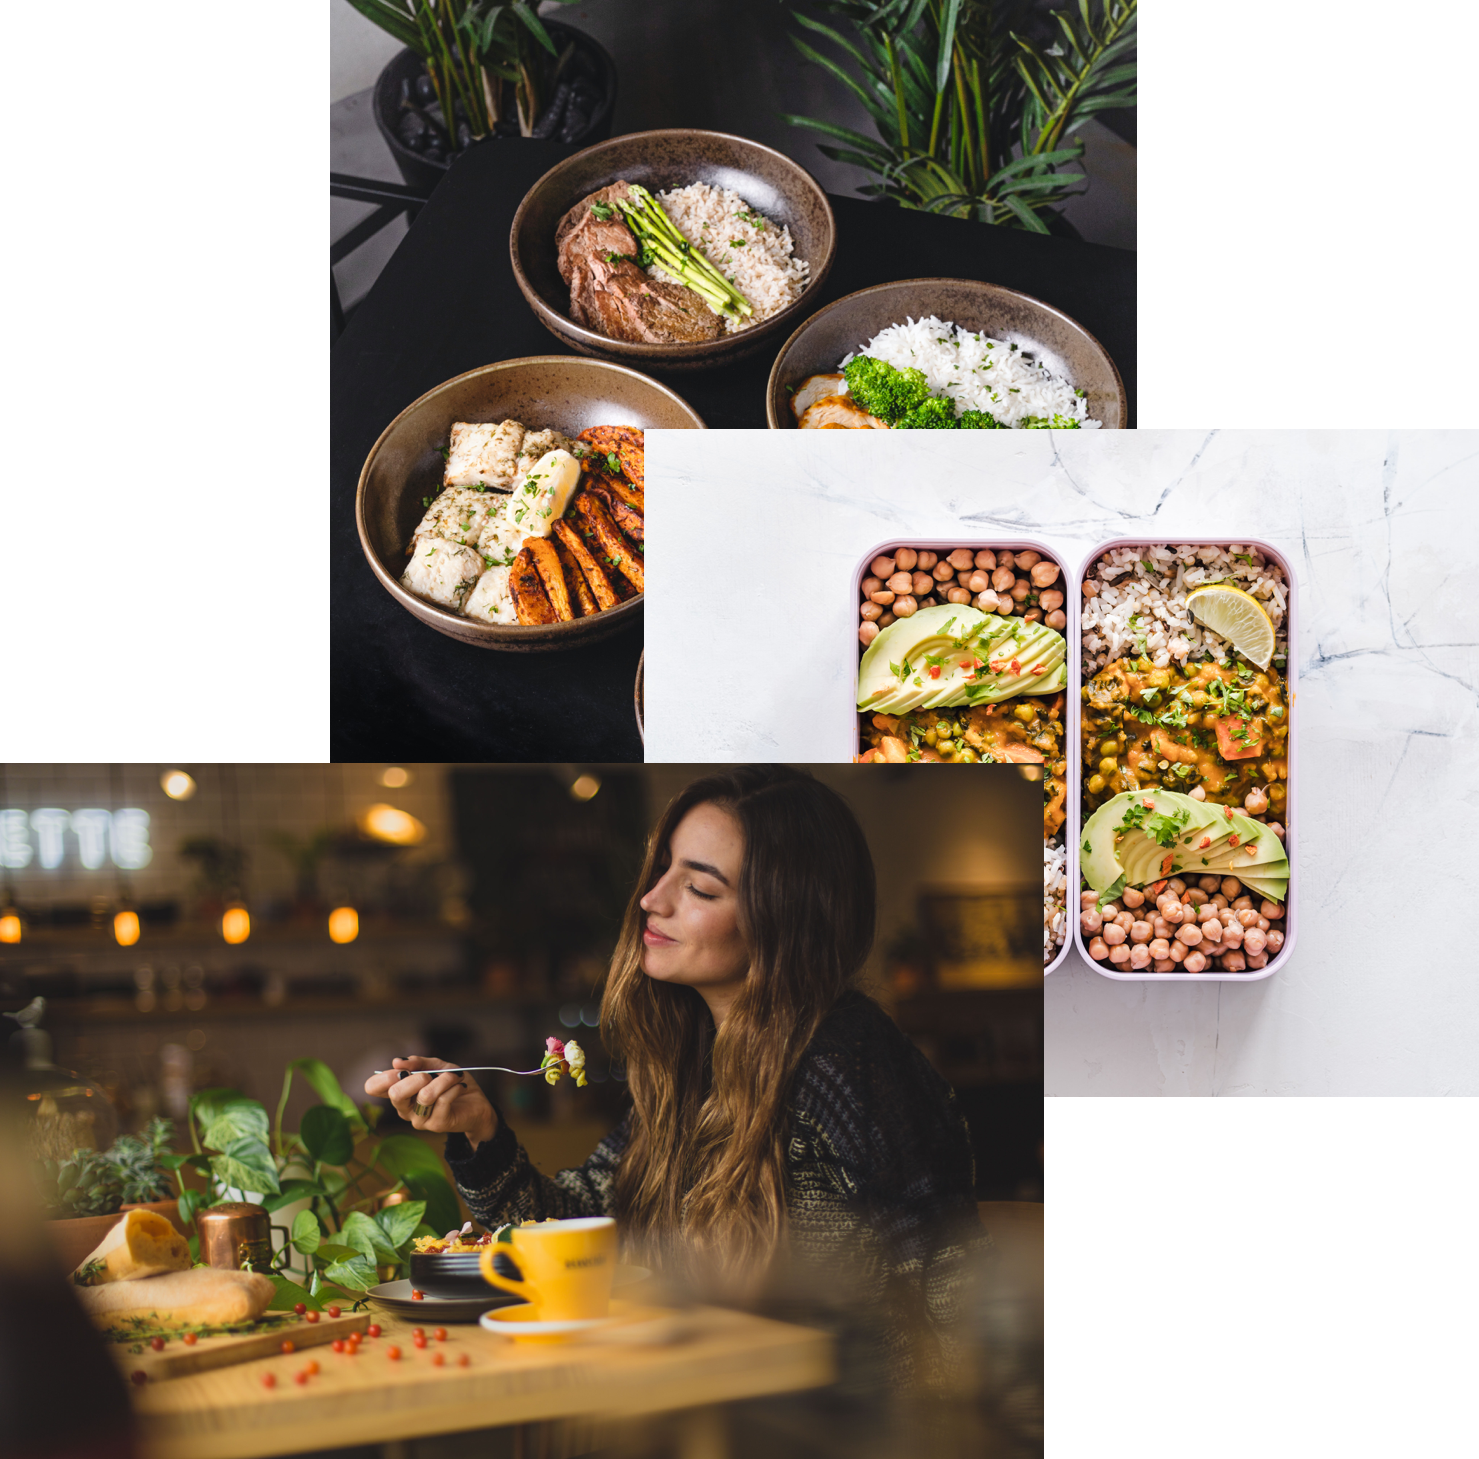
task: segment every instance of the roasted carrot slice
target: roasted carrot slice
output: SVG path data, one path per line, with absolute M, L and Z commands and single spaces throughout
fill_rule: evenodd
M 571 621 L 574 615 L 562 565 L 553 545 L 545 538 L 532 538 L 525 541 L 524 547 L 540 577 L 556 617 L 560 621 Z
M 595 426 L 582 432 L 579 439 L 589 444 L 603 455 L 616 454 L 624 472 L 638 491 L 643 491 L 645 463 L 644 435 L 641 429 L 628 426 Z
M 598 605 L 598 611 L 614 607 L 620 600 L 609 578 L 601 566 L 595 559 L 576 529 L 566 518 L 556 522 L 554 530 L 561 543 L 570 551 L 586 580 Z
M 599 607 L 588 583 L 573 555 L 563 542 L 556 539 L 554 545 L 574 595 L 575 617 L 591 616 L 599 611 Z
M 554 609 L 549 600 L 539 573 L 532 560 L 530 552 L 526 549 L 517 554 L 510 571 L 509 583 L 519 623 L 527 625 L 540 625 L 557 621 Z
M 602 556 L 629 580 L 639 593 L 644 591 L 643 567 L 641 562 L 616 528 L 597 497 L 587 490 L 578 493 L 574 500 L 575 510 L 594 533 L 594 539 Z
M 598 492 L 617 526 L 632 541 L 641 543 L 644 539 L 644 519 L 640 510 L 634 508 L 619 494 L 613 491 L 608 480 L 592 488 Z

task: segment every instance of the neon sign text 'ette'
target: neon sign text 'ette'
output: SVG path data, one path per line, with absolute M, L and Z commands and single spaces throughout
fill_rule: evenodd
M 137 870 L 147 866 L 153 856 L 149 841 L 150 815 L 142 809 L 127 808 L 112 812 L 101 809 L 83 809 L 70 812 L 55 808 L 40 808 L 30 812 L 19 809 L 0 810 L 0 867 L 16 870 L 26 869 L 35 861 L 45 870 L 61 868 L 69 849 L 68 834 L 75 838 L 70 847 L 83 868 L 97 871 L 109 858 L 120 869 Z

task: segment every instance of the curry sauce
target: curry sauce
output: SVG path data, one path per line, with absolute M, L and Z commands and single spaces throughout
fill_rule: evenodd
M 1108 663 L 1082 690 L 1082 758 L 1085 810 L 1090 812 L 1119 792 L 1156 786 L 1188 792 L 1199 786 L 1209 802 L 1241 806 L 1251 790 L 1265 787 L 1272 817 L 1284 810 L 1287 775 L 1288 711 L 1285 680 L 1275 669 L 1261 671 L 1244 664 L 1206 662 L 1156 669 L 1145 656 Z

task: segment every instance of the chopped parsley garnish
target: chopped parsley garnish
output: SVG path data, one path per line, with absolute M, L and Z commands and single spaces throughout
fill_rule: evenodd
M 615 208 L 609 203 L 602 201 L 597 201 L 591 205 L 591 214 L 596 220 L 601 222 L 610 221 L 615 215 Z

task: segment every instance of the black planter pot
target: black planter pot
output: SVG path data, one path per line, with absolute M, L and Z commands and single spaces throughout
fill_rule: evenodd
M 452 159 L 430 157 L 405 144 L 400 133 L 402 83 L 408 81 L 414 89 L 417 77 L 423 74 L 422 60 L 406 48 L 393 57 L 377 78 L 373 102 L 374 120 L 408 186 L 429 193 L 446 173 Z M 583 75 L 595 84 L 599 97 L 588 120 L 572 135 L 554 134 L 560 140 L 587 145 L 610 137 L 617 90 L 617 70 L 608 52 L 587 34 L 554 20 L 543 21 L 558 49 L 573 41 L 575 50 L 560 79 L 565 80 Z M 494 136 L 486 140 L 515 146 L 522 138 Z

